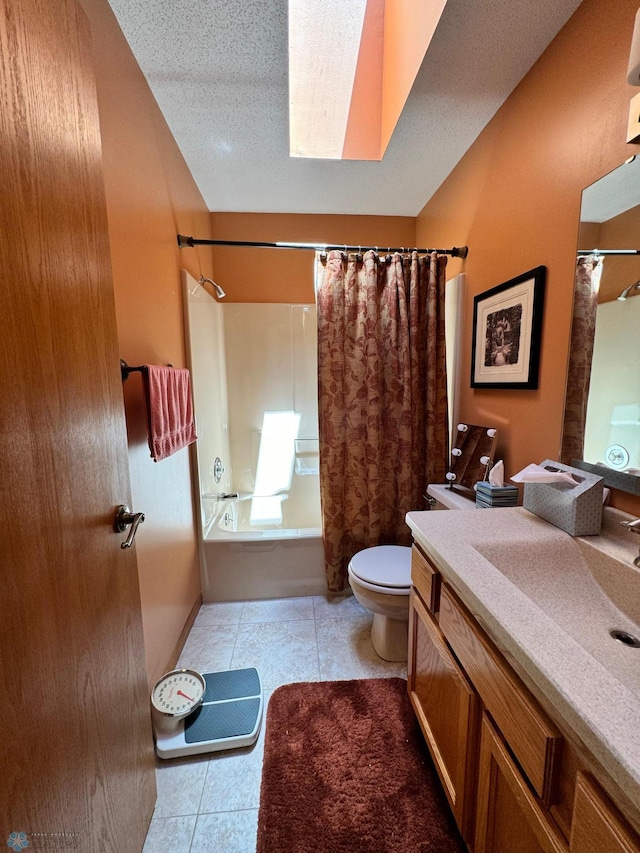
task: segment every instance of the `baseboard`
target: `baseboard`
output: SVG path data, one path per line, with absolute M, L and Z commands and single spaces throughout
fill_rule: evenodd
M 199 610 L 202 603 L 202 595 L 200 594 L 196 600 L 182 630 L 177 642 L 167 664 L 166 672 L 175 669 L 178 660 L 190 631 L 193 625 Z

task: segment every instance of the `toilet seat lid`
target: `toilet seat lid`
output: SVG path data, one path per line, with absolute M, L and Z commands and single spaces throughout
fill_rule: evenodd
M 365 582 L 383 587 L 408 589 L 411 585 L 411 548 L 407 546 L 387 545 L 367 548 L 357 553 L 350 561 L 350 568 L 355 576 Z

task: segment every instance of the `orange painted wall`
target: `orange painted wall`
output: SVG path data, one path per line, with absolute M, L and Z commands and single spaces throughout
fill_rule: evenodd
M 415 218 L 347 215 L 305 214 L 212 213 L 211 217 L 212 239 L 265 242 L 311 242 L 404 247 L 415 246 Z M 314 251 L 223 247 L 213 247 L 213 279 L 226 290 L 228 302 L 275 302 L 308 303 L 316 301 L 313 289 Z M 185 253 L 196 250 L 183 249 Z
M 394 0 L 385 3 L 383 83 L 382 99 L 381 140 L 381 153 L 385 151 L 389 142 L 441 16 L 447 0 L 437 0 L 437 2 L 424 2 L 413 0 Z
M 416 241 L 470 246 L 467 261 L 450 260 L 448 274 L 467 273 L 460 415 L 464 421 L 489 424 L 499 429 L 499 455 L 503 455 L 508 476 L 529 463 L 559 457 L 562 427 L 575 260 L 582 189 L 638 151 L 638 146 L 625 144 L 629 101 L 636 91 L 626 84 L 626 69 L 638 0 L 585 0 L 418 217 Z M 473 389 L 469 388 L 473 296 L 539 265 L 548 267 L 538 391 Z M 614 505 L 640 514 L 640 499 L 615 493 Z
M 184 366 L 185 356 L 179 269 L 185 267 L 197 277 L 201 264 L 210 260 L 209 248 L 183 253 L 177 247 L 176 234 L 180 231 L 209 236 L 210 216 L 106 0 L 82 0 L 92 31 L 103 146 L 105 179 L 120 353 L 129 364 L 156 363 Z M 128 430 L 133 511 L 143 511 L 147 516 L 136 537 L 148 674 L 151 682 L 164 671 L 190 612 L 201 592 L 188 451 L 184 450 L 157 464 L 149 457 L 140 374 L 132 374 L 123 387 Z
M 382 101 L 383 67 L 380 58 L 384 49 L 384 32 L 385 4 L 384 0 L 368 0 L 366 8 L 346 130 L 342 158 L 346 159 L 381 160 L 380 133 L 382 117 Z
M 624 288 L 631 285 L 640 278 L 640 258 L 632 256 L 608 256 L 604 260 L 600 284 L 599 303 L 616 299 Z M 593 245 L 605 247 L 611 249 L 634 249 L 640 246 L 640 205 L 614 217 L 600 225 L 598 234 L 599 242 Z M 581 241 L 584 233 L 584 224 L 581 228 Z M 638 295 L 633 291 L 629 297 Z

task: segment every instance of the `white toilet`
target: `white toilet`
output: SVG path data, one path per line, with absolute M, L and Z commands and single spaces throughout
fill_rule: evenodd
M 357 553 L 351 560 L 348 567 L 349 582 L 356 598 L 363 607 L 374 614 L 371 636 L 373 647 L 380 657 L 388 661 L 406 661 L 408 645 L 409 596 L 411 585 L 411 548 L 406 546 L 384 545 L 367 548 Z
M 409 596 L 411 587 L 411 548 L 405 546 L 383 545 L 367 548 L 357 553 L 351 560 L 348 566 L 349 581 L 355 597 L 363 607 L 374 614 L 371 636 L 373 646 L 377 654 L 386 661 L 407 661 L 408 649 Z M 436 509 L 475 509 L 475 502 L 445 485 L 430 485 L 427 490 L 429 496 L 436 498 Z

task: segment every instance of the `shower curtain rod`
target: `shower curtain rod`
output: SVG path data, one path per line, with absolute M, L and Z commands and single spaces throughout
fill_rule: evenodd
M 640 249 L 629 249 L 607 250 L 592 249 L 592 250 L 577 250 L 577 256 L 599 255 L 604 256 L 610 255 L 629 256 L 640 255 Z
M 371 250 L 376 251 L 385 251 L 384 247 L 338 244 L 322 244 L 282 242 L 263 242 L 198 239 L 178 234 L 177 239 L 180 248 L 193 247 L 197 245 L 209 245 L 268 248 L 300 249 L 326 252 L 332 250 L 355 251 L 362 252 Z M 426 254 L 434 252 L 464 259 L 468 256 L 468 246 L 450 248 L 448 249 L 414 248 L 408 247 L 387 247 L 385 252 L 403 252 L 416 251 L 421 254 Z

